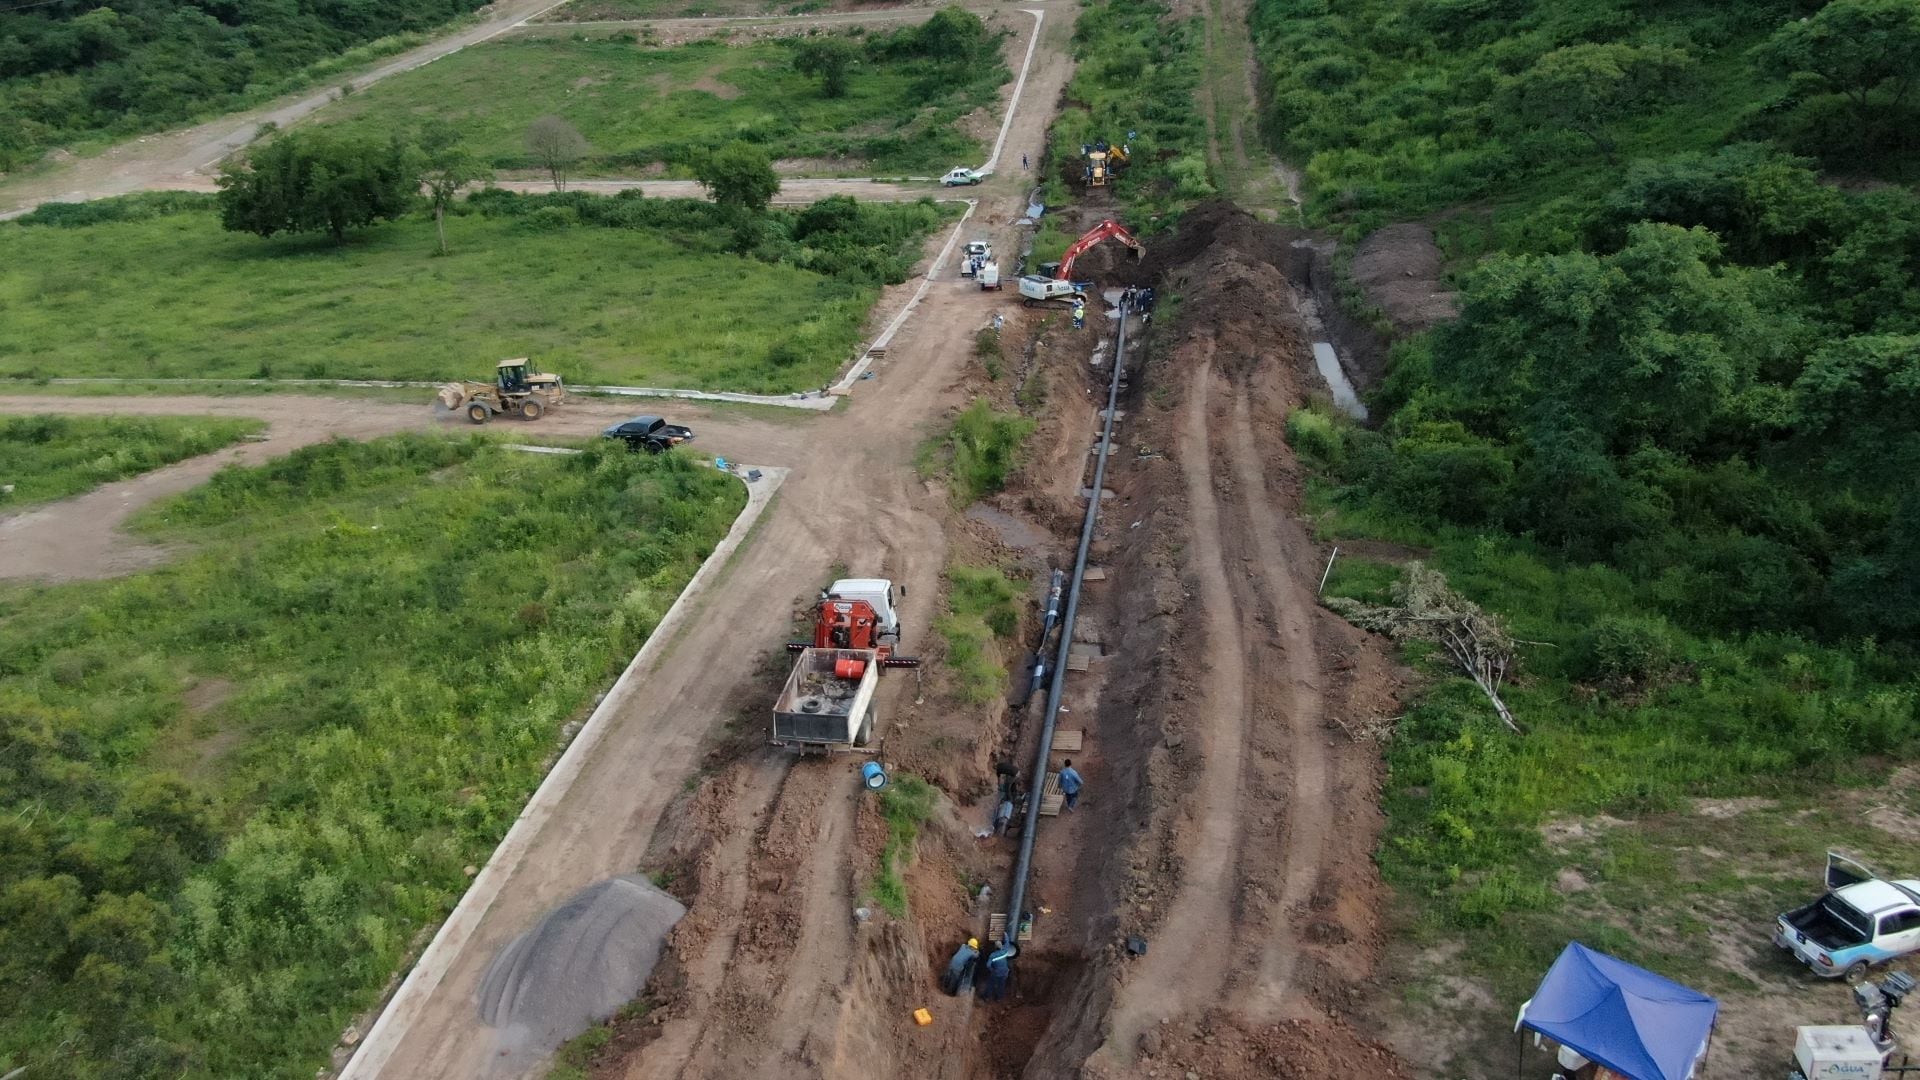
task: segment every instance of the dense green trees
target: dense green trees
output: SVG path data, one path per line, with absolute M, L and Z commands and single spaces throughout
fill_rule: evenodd
M 1257 0 L 1253 21 L 1264 72 L 1263 125 L 1272 142 L 1311 180 L 1310 216 L 1367 226 L 1484 197 L 1516 195 L 1526 203 L 1602 195 L 1620 178 L 1615 168 L 1592 168 L 1595 149 L 1612 167 L 1681 151 L 1709 151 L 1732 141 L 1768 141 L 1816 158 L 1828 169 L 1901 179 L 1920 161 L 1914 58 L 1920 51 L 1920 0 L 1751 0 L 1736 5 L 1687 0 Z M 1553 238 L 1551 220 L 1528 223 Z
M 1644 585 L 1649 602 L 1682 625 L 1713 630 L 1783 629 L 1911 641 L 1920 630 L 1920 392 L 1920 201 L 1896 191 L 1851 196 L 1824 186 L 1804 161 L 1745 145 L 1635 166 L 1621 187 L 1586 211 L 1574 229 L 1586 248 L 1549 255 L 1494 254 L 1464 277 L 1460 319 L 1399 350 L 1385 405 L 1395 410 L 1382 435 L 1355 434 L 1335 466 L 1364 490 L 1417 518 L 1512 531 L 1574 561 L 1610 563 Z
M 1875 135 L 1906 118 L 1909 95 L 1920 80 L 1920 4 L 1912 0 L 1833 0 L 1807 19 L 1787 22 L 1756 50 L 1757 60 L 1774 75 L 1811 83 L 1813 90 L 1842 96 L 1847 103 L 1864 145 L 1870 151 Z
M 848 88 L 848 73 L 859 57 L 859 51 L 852 41 L 844 37 L 830 35 L 804 39 L 795 45 L 793 62 L 796 70 L 803 74 L 821 79 L 823 94 L 830 98 L 844 97 Z
M 340 139 L 322 132 L 297 132 L 284 135 L 223 166 L 219 180 L 221 221 L 227 229 L 269 237 L 281 232 L 324 231 L 342 242 L 346 230 L 400 217 L 414 204 L 420 176 L 413 166 L 413 150 L 397 138 L 385 144 Z
M 57 0 L 0 8 L 0 172 L 37 156 L 39 151 L 66 141 L 104 134 L 128 134 L 176 123 L 206 111 L 234 106 L 289 86 L 303 69 L 385 36 L 424 31 L 481 5 L 475 0 L 372 0 L 351 4 L 291 4 L 273 0 L 223 0 L 195 3 L 184 0 L 116 0 L 110 5 Z
M 1571 129 L 1588 139 L 1611 161 L 1615 160 L 1617 144 L 1612 128 L 1618 120 L 1672 95 L 1679 78 L 1691 66 L 1691 59 L 1681 50 L 1658 46 L 1636 46 L 1617 43 L 1585 43 L 1548 51 L 1506 86 L 1504 104 L 1517 116 L 1542 127 Z
M 695 165 L 695 175 L 715 202 L 724 208 L 756 214 L 763 212 L 779 189 L 780 182 L 765 151 L 749 143 L 734 141 L 700 158 Z

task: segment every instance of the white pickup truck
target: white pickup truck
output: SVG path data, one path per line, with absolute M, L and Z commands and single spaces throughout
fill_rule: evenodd
M 1858 862 L 1829 851 L 1825 879 L 1828 891 L 1812 903 L 1777 917 L 1774 938 L 1777 946 L 1793 953 L 1817 975 L 1859 983 L 1870 968 L 1920 950 L 1920 880 L 1882 880 Z

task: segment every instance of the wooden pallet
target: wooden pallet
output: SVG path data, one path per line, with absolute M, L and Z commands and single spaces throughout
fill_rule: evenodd
M 1068 730 L 1056 729 L 1050 747 L 1051 751 L 1072 753 L 1081 751 L 1083 743 L 1083 731 L 1078 729 Z
M 1057 772 L 1048 772 L 1044 781 L 1040 811 L 1041 816 L 1058 816 L 1064 804 L 1064 793 L 1059 790 L 1059 778 Z
M 1007 917 L 1006 913 L 992 913 L 989 917 L 988 936 L 987 941 L 996 943 L 1002 940 L 1006 926 Z M 1027 943 L 1032 940 L 1034 931 L 1030 923 L 1018 935 L 1018 942 Z

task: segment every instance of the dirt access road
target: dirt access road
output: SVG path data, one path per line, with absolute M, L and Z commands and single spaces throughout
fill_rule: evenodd
M 924 184 L 913 184 L 855 178 L 791 178 L 782 180 L 778 191 L 771 201 L 775 205 L 804 206 L 832 195 L 849 195 L 865 201 L 908 202 L 949 193 L 943 189 Z M 634 188 L 653 198 L 707 198 L 707 191 L 695 180 L 568 180 L 568 190 L 604 195 Z M 148 189 L 211 192 L 218 190 L 215 178 L 204 173 L 156 180 Z M 551 182 L 527 180 L 495 180 L 490 185 L 504 190 L 536 194 L 554 191 Z

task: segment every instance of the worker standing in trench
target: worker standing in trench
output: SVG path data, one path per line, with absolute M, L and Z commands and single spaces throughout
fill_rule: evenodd
M 1059 788 L 1064 797 L 1064 810 L 1073 811 L 1076 807 L 1084 782 L 1080 774 L 1073 766 L 1071 759 L 1067 759 L 1058 777 Z
M 956 952 L 950 961 L 943 983 L 943 989 L 950 995 L 957 996 L 972 989 L 976 962 L 979 955 L 979 943 L 977 938 L 969 938 Z
M 983 1000 L 998 1001 L 1006 996 L 1011 973 L 1011 961 L 1018 953 L 1017 947 L 1010 943 L 1002 943 L 987 957 L 985 981 L 979 995 Z

